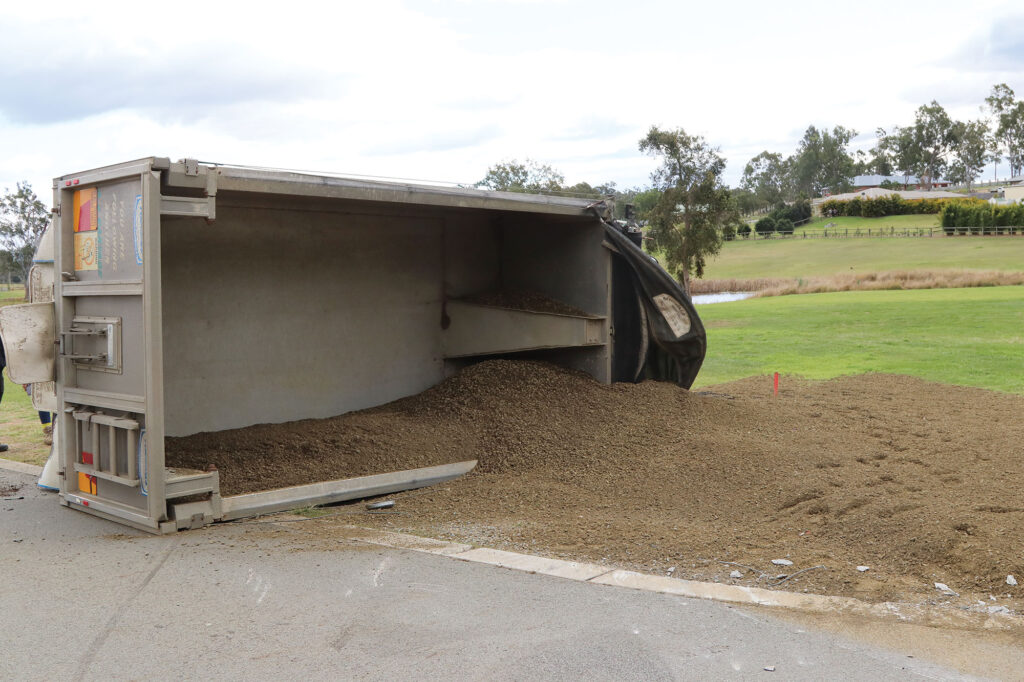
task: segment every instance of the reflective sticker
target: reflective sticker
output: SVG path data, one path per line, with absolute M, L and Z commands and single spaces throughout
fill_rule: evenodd
M 78 472 L 78 488 L 81 492 L 96 495 L 97 493 L 97 477 L 81 472 Z
M 653 297 L 654 302 L 674 334 L 678 338 L 689 332 L 691 327 L 691 323 L 688 313 L 678 301 L 667 294 L 660 294 Z

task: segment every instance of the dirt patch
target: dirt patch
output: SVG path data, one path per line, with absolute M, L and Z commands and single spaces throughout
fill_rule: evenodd
M 478 470 L 455 482 L 397 496 L 399 516 L 359 517 L 359 523 L 490 546 L 606 563 L 696 579 L 730 581 L 730 571 L 741 571 L 740 584 L 776 584 L 778 576 L 821 565 L 784 583 L 784 589 L 854 596 L 870 600 L 933 600 L 984 611 L 1005 606 L 1020 610 L 1019 588 L 1006 585 L 1007 574 L 1024 579 L 1024 484 L 1018 470 L 1024 449 L 1024 397 L 937 384 L 902 376 L 869 375 L 818 382 L 785 379 L 778 397 L 770 396 L 770 378 L 751 378 L 695 394 L 666 383 L 600 385 L 585 375 L 541 363 L 499 360 L 479 364 L 419 395 L 374 409 L 333 418 L 168 439 L 168 461 L 177 466 L 218 465 L 226 494 L 478 458 Z M 943 595 L 933 583 L 945 583 L 960 596 Z M 791 559 L 793 566 L 772 565 L 771 559 Z M 315 522 L 328 532 L 332 522 Z
M 21 486 L 20 484 L 6 484 L 0 483 L 0 497 L 4 497 L 16 494 L 20 490 Z

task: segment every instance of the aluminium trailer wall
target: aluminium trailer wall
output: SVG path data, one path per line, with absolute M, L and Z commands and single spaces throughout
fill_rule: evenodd
M 426 389 L 463 364 L 489 355 L 534 352 L 608 382 L 612 376 L 610 313 L 612 257 L 601 222 L 584 201 L 381 183 L 180 162 L 155 157 L 57 178 L 54 188 L 56 273 L 56 380 L 61 442 L 62 503 L 157 533 L 302 503 L 307 494 L 323 500 L 425 484 L 465 472 L 466 466 L 318 484 L 289 492 L 221 499 L 217 472 L 165 468 L 164 437 L 336 414 L 387 402 Z M 499 289 L 534 291 L 581 310 L 581 314 L 554 314 L 495 309 L 459 299 Z

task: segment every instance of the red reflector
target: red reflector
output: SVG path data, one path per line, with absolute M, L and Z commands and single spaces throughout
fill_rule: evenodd
M 84 506 L 89 506 L 89 501 L 87 500 L 81 500 L 81 504 Z
M 78 185 L 79 183 L 79 179 L 74 179 L 73 182 L 74 185 Z
M 65 181 L 65 186 L 71 186 L 71 184 L 72 184 L 70 180 L 66 180 L 68 181 Z

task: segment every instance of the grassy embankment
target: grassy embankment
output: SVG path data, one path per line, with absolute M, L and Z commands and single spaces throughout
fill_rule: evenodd
M 32 463 L 40 465 L 44 463 L 50 448 L 42 442 L 42 428 L 37 413 L 32 406 L 30 398 L 19 384 L 12 383 L 4 370 L 3 376 L 4 392 L 0 407 L 0 443 L 9 444 L 9 451 L 0 454 L 0 458 Z M 0 307 L 24 302 L 24 287 L 16 286 L 9 290 L 0 290 Z
M 1018 236 L 990 237 L 849 238 L 805 239 L 797 237 L 782 239 L 748 239 L 725 243 L 719 255 L 708 263 L 704 279 L 694 281 L 694 293 L 721 291 L 763 291 L 770 294 L 805 293 L 859 289 L 936 288 L 963 286 L 992 286 L 1024 283 L 1024 238 Z M 888 219 L 836 218 L 831 221 L 886 221 L 898 219 L 934 219 L 934 216 L 894 216 Z
M 1024 394 L 1024 286 L 906 291 L 861 291 L 764 298 L 702 306 L 699 311 L 708 331 L 708 355 L 695 386 L 699 387 L 777 371 L 817 379 L 870 372 L 907 374 L 934 381 Z M 772 389 L 766 378 L 766 393 Z

